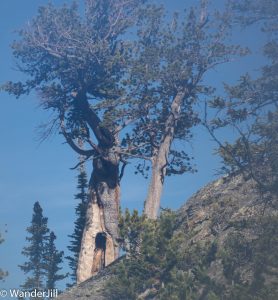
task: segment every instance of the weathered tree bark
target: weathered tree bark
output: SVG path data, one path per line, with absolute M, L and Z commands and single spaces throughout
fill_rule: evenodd
M 165 138 L 158 151 L 157 156 L 152 159 L 152 172 L 151 181 L 149 186 L 148 193 L 145 203 L 144 212 L 147 217 L 151 219 L 156 219 L 157 217 L 160 205 L 160 200 L 162 195 L 164 180 L 166 173 L 167 159 L 169 152 L 172 140 L 170 135 Z
M 93 159 L 93 170 L 89 185 L 89 201 L 86 218 L 86 223 L 82 240 L 77 272 L 77 283 L 83 282 L 95 274 L 102 268 L 113 262 L 119 256 L 119 251 L 117 242 L 118 234 L 119 203 L 120 199 L 119 172 L 119 158 L 112 149 L 102 149 L 106 154 L 105 156 Z M 97 237 L 101 235 L 102 240 L 100 243 Z
M 86 223 L 83 234 L 79 256 L 77 271 L 77 283 L 83 282 L 99 271 L 100 269 L 113 262 L 118 256 L 118 247 L 117 243 L 118 233 L 119 205 L 120 198 L 119 171 L 120 158 L 117 149 L 119 143 L 117 134 L 112 133 L 112 131 L 102 125 L 101 121 L 95 111 L 91 108 L 87 98 L 86 92 L 81 91 L 71 93 L 75 100 L 76 109 L 79 110 L 87 124 L 94 134 L 95 138 L 98 141 L 97 145 L 92 142 L 88 135 L 87 140 L 92 147 L 92 150 L 83 150 L 78 147 L 67 133 L 62 122 L 61 123 L 62 131 L 68 143 L 76 152 L 89 158 L 93 156 L 93 169 L 89 183 L 88 200 L 88 206 L 86 214 Z
M 163 188 L 164 180 L 166 173 L 166 168 L 168 164 L 168 158 L 175 132 L 176 123 L 180 116 L 180 110 L 182 101 L 185 96 L 185 92 L 182 92 L 177 94 L 172 103 L 171 108 L 171 112 L 168 117 L 165 126 L 165 133 L 162 139 L 158 149 L 156 153 L 152 159 L 152 175 L 147 197 L 145 201 L 144 213 L 147 217 L 151 219 L 156 219 L 158 215 Z

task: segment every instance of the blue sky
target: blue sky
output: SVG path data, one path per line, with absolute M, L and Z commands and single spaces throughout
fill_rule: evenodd
M 8 232 L 4 234 L 6 242 L 0 246 L 0 267 L 8 270 L 10 274 L 4 283 L 0 283 L 0 287 L 12 288 L 17 287 L 24 281 L 24 274 L 18 269 L 17 265 L 24 262 L 25 258 L 20 255 L 22 248 L 25 244 L 26 228 L 30 223 L 32 215 L 32 208 L 35 201 L 39 201 L 44 211 L 45 216 L 49 217 L 49 226 L 58 236 L 57 247 L 67 253 L 68 239 L 67 235 L 72 233 L 73 228 L 76 185 L 77 172 L 68 169 L 76 164 L 77 157 L 64 142 L 61 136 L 54 136 L 42 144 L 38 142 L 37 127 L 48 119 L 48 114 L 38 107 L 35 95 L 26 96 L 17 100 L 13 97 L 0 92 L 1 107 L 0 112 L 1 151 L 0 160 L 0 197 L 1 201 L 0 222 L 0 229 L 3 233 L 6 227 Z M 197 129 L 195 139 L 190 147 L 196 159 L 196 164 L 199 171 L 193 175 L 189 174 L 167 178 L 162 201 L 162 207 L 178 208 L 185 202 L 187 198 L 208 182 L 215 178 L 214 174 L 219 166 L 219 159 L 212 154 L 215 146 L 203 129 Z M 49 2 L 42 0 L 0 0 L 0 83 L 10 80 L 18 80 L 23 79 L 22 74 L 15 70 L 15 63 L 9 46 L 16 37 L 14 30 L 20 28 L 35 15 L 38 7 Z M 253 55 L 217 69 L 209 74 L 208 81 L 216 84 L 220 89 L 223 80 L 233 83 L 246 71 L 254 72 L 262 62 L 260 54 L 261 37 L 253 31 L 248 31 L 237 36 L 238 41 L 257 49 Z M 135 176 L 133 167 L 129 165 L 122 183 L 122 207 L 142 209 L 143 203 L 147 190 L 148 181 L 139 176 Z M 157 0 L 156 3 L 163 3 L 168 7 L 174 10 L 178 10 L 191 1 L 161 1 Z M 60 4 L 65 1 L 55 0 L 53 4 Z M 222 1 L 211 1 L 217 4 Z M 65 272 L 68 270 L 65 262 Z

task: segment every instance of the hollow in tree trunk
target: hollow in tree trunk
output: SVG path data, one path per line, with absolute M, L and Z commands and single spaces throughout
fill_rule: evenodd
M 77 272 L 77 283 L 83 282 L 99 271 L 104 267 L 111 263 L 118 258 L 119 252 L 117 241 L 118 235 L 119 204 L 120 198 L 119 173 L 119 157 L 110 149 L 106 149 L 106 156 L 93 159 L 93 170 L 89 185 L 89 202 L 86 217 L 86 224 L 84 229 L 79 257 Z M 103 239 L 100 243 L 100 235 Z

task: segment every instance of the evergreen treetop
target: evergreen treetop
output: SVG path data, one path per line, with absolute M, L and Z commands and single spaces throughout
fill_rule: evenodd
M 44 285 L 45 267 L 43 254 L 44 254 L 47 238 L 49 231 L 47 224 L 48 219 L 43 216 L 43 211 L 39 203 L 40 202 L 35 202 L 33 209 L 33 214 L 31 224 L 26 230 L 29 235 L 25 238 L 29 245 L 23 248 L 22 254 L 29 259 L 24 264 L 19 266 L 24 273 L 29 275 L 26 280 L 21 286 L 23 289 L 30 290 L 38 289 L 39 290 L 43 290 L 45 286 Z

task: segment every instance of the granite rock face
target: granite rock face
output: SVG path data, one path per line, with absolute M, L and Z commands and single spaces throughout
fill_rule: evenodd
M 266 206 L 265 204 L 268 200 L 269 195 L 263 195 L 259 193 L 254 182 L 252 180 L 244 181 L 241 176 L 236 176 L 229 178 L 221 178 L 209 184 L 200 190 L 187 201 L 178 211 L 179 216 L 184 221 L 181 223 L 187 227 L 186 231 L 190 231 L 193 236 L 191 242 L 195 242 L 204 240 L 217 238 L 220 239 L 234 229 L 233 222 L 237 223 L 253 216 L 277 214 L 277 211 L 271 206 Z
M 240 235 L 248 244 L 257 239 L 257 233 L 261 229 L 256 227 L 245 226 L 248 222 L 262 216 L 268 218 L 278 216 L 278 201 L 276 197 L 260 193 L 252 180 L 245 181 L 240 175 L 231 177 L 221 178 L 209 184 L 200 190 L 194 195 L 177 211 L 179 226 L 178 231 L 182 233 L 185 237 L 185 242 L 184 249 L 192 248 L 197 244 L 208 244 L 214 242 L 217 246 L 217 251 L 220 253 L 226 244 L 228 239 L 236 235 Z M 98 275 L 93 277 L 79 285 L 72 288 L 58 297 L 59 300 L 88 299 L 96 299 L 100 300 L 105 299 L 104 292 L 106 283 L 113 275 L 113 268 L 117 266 L 117 261 L 110 266 L 101 271 Z M 229 281 L 223 274 L 224 270 L 221 255 L 216 254 L 209 267 L 208 271 L 209 277 L 222 286 L 229 286 Z M 236 267 L 240 277 L 241 282 L 248 284 L 252 279 L 252 265 L 248 263 L 248 250 L 243 255 L 245 260 Z M 277 281 L 277 277 L 268 278 L 270 282 Z
M 222 178 L 211 183 L 200 190 L 187 201 L 178 211 L 181 226 L 178 230 L 184 233 L 187 239 L 186 246 L 193 247 L 197 244 L 208 244 L 214 242 L 217 248 L 214 261 L 212 261 L 208 271 L 209 277 L 219 284 L 229 289 L 229 285 L 234 284 L 229 281 L 225 275 L 225 265 L 223 257 L 224 249 L 229 256 L 229 251 L 225 250 L 232 244 L 233 248 L 238 250 L 243 253 L 230 252 L 231 257 L 227 257 L 227 261 L 233 259 L 236 264 L 233 268 L 237 273 L 240 284 L 250 284 L 253 279 L 254 271 L 254 266 L 251 259 L 252 253 L 260 251 L 252 248 L 256 243 L 260 234 L 265 230 L 264 220 L 269 220 L 278 216 L 278 197 L 267 193 L 261 194 L 253 180 L 249 180 L 245 181 L 242 176 L 238 176 Z M 278 285 L 278 280 L 277 276 L 273 275 L 271 281 L 275 280 Z M 268 249 L 273 253 L 276 249 Z

